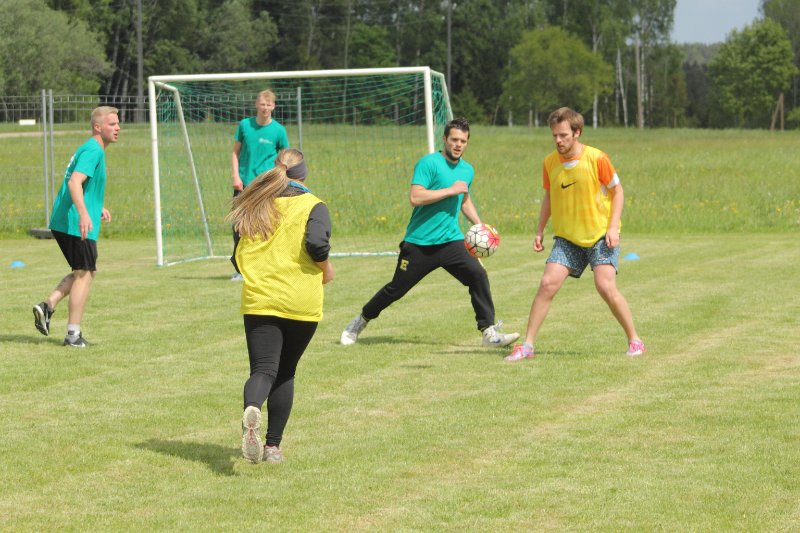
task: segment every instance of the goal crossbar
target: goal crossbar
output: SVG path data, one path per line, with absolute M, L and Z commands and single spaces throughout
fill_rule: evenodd
M 453 118 L 443 74 L 426 67 L 397 67 L 392 68 L 340 69 L 328 70 L 201 74 L 149 76 L 148 84 L 152 163 L 154 191 L 155 226 L 157 253 L 157 265 L 164 266 L 184 261 L 165 262 L 163 250 L 163 236 L 161 194 L 161 179 L 158 144 L 159 140 L 157 98 L 157 91 L 170 91 L 177 112 L 178 124 L 186 150 L 199 210 L 199 215 L 202 220 L 206 247 L 206 257 L 192 259 L 227 258 L 214 253 L 202 191 L 194 158 L 191 140 L 187 127 L 182 106 L 180 90 L 172 84 L 199 82 L 232 82 L 262 80 L 322 78 L 413 74 L 422 76 L 424 87 L 424 108 L 427 148 L 428 153 L 435 152 L 435 123 L 432 96 L 432 77 L 436 77 L 446 105 L 446 115 L 448 119 Z M 345 255 L 362 255 L 349 253 Z

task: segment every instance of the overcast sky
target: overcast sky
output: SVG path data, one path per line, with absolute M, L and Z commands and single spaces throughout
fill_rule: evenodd
M 758 10 L 759 0 L 677 0 L 675 12 L 672 40 L 677 43 L 699 42 L 709 44 L 719 42 L 724 42 L 727 34 L 734 29 L 740 30 L 751 23 L 760 16 Z

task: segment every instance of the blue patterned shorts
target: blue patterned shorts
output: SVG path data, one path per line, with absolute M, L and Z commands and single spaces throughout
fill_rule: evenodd
M 620 246 L 611 249 L 605 244 L 605 235 L 591 247 L 581 247 L 565 239 L 558 237 L 554 237 L 554 246 L 546 262 L 560 264 L 568 268 L 570 277 L 580 278 L 587 265 L 591 265 L 592 269 L 597 265 L 611 264 L 617 272 L 620 250 Z

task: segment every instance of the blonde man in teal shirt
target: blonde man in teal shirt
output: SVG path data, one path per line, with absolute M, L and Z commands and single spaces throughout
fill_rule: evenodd
M 414 208 L 400 250 L 393 279 L 375 294 L 363 307 L 361 313 L 352 320 L 341 334 L 340 341 L 341 345 L 353 345 L 368 322 L 378 317 L 381 312 L 399 299 L 431 272 L 441 267 L 468 288 L 478 329 L 482 334 L 482 345 L 502 348 L 519 338 L 519 333 L 506 334 L 499 331 L 501 322 L 495 323 L 495 312 L 487 273 L 478 260 L 469 254 L 464 245 L 464 236 L 459 227 L 458 216 L 460 211 L 473 224 L 482 223 L 469 193 L 474 176 L 474 168 L 462 158 L 469 139 L 469 123 L 463 119 L 454 119 L 445 126 L 443 151 L 423 156 L 416 164 L 410 190 L 410 201 Z
M 240 120 L 234 136 L 234 143 L 231 161 L 233 194 L 235 198 L 251 182 L 260 174 L 273 168 L 278 152 L 289 147 L 287 132 L 283 125 L 271 117 L 276 105 L 276 96 L 271 90 L 265 90 L 258 94 L 255 104 L 257 115 Z M 231 279 L 235 281 L 242 281 L 240 273 L 235 273 Z M 233 230 L 234 248 L 239 239 L 238 233 Z
M 63 278 L 48 298 L 33 307 L 36 328 L 44 335 L 49 335 L 51 318 L 57 305 L 64 297 L 69 296 L 69 314 L 66 336 L 63 345 L 83 349 L 89 344 L 82 336 L 80 325 L 96 270 L 97 248 L 101 221 L 111 221 L 111 215 L 104 205 L 106 179 L 105 150 L 110 144 L 117 142 L 120 129 L 118 110 L 112 107 L 102 106 L 93 110 L 91 117 L 92 136 L 76 150 L 68 165 L 62 186 L 54 202 L 49 228 L 73 271 Z

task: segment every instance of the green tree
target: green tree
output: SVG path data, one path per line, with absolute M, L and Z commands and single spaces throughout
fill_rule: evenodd
M 52 89 L 59 92 L 94 94 L 99 90 L 102 79 L 110 71 L 98 35 L 90 31 L 86 24 L 78 20 L 70 21 L 64 13 L 53 10 L 42 0 L 3 0 L 0 4 L 0 94 L 13 95 L 35 94 L 42 89 Z
M 681 127 L 687 125 L 687 110 L 689 106 L 689 101 L 685 76 L 682 66 L 682 53 L 676 45 L 666 45 L 655 48 L 651 53 L 649 82 L 652 96 L 649 100 L 650 105 L 649 109 L 650 125 L 657 127 Z
M 630 0 L 632 9 L 633 21 L 633 27 L 634 57 L 636 69 L 636 86 L 637 126 L 642 129 L 647 122 L 646 113 L 652 110 L 654 104 L 650 99 L 650 82 L 652 71 L 650 67 L 651 53 L 661 45 L 668 42 L 673 23 L 676 0 Z
M 792 44 L 795 65 L 800 69 L 800 0 L 761 0 L 761 9 L 765 17 L 775 21 L 781 25 L 786 31 Z M 791 104 L 794 108 L 800 105 L 800 85 L 797 74 L 793 78 Z
M 277 40 L 277 28 L 267 12 L 263 10 L 254 16 L 251 9 L 250 0 L 225 0 L 223 4 L 210 12 L 209 20 L 215 22 L 206 26 L 204 40 L 207 55 L 202 63 L 206 72 L 240 72 L 267 68 L 266 58 L 270 48 Z
M 796 64 L 800 67 L 800 0 L 761 0 L 761 10 L 766 18 L 768 18 L 780 24 L 786 31 L 791 42 Z
M 571 0 L 567 2 L 556 2 L 552 14 L 551 22 L 580 37 L 589 48 L 610 64 L 616 64 L 615 83 L 615 110 L 606 105 L 600 110 L 601 102 L 598 95 L 594 98 L 592 124 L 598 124 L 601 119 L 601 114 L 605 114 L 613 122 L 619 121 L 618 112 L 618 105 L 622 92 L 623 73 L 621 64 L 617 62 L 618 51 L 626 47 L 626 38 L 633 32 L 632 6 L 630 0 Z
M 779 94 L 789 88 L 791 79 L 797 70 L 793 62 L 791 44 L 785 30 L 774 21 L 767 19 L 753 24 L 740 31 L 733 31 L 709 65 L 709 72 L 715 88 L 714 93 L 723 115 L 715 118 L 717 126 L 732 125 L 738 127 L 766 127 L 769 123 L 771 113 Z
M 511 51 L 511 60 L 504 86 L 503 99 L 514 113 L 526 115 L 529 110 L 546 112 L 561 106 L 568 106 L 584 113 L 591 109 L 595 93 L 607 95 L 613 83 L 613 69 L 575 36 L 557 27 L 549 27 L 544 29 L 525 32 L 520 42 Z
M 471 120 L 495 120 L 499 108 L 504 105 L 500 98 L 502 91 L 504 74 L 508 66 L 510 49 L 518 42 L 524 31 L 532 29 L 547 22 L 544 2 L 513 0 L 461 0 L 453 3 L 452 16 L 451 62 L 452 66 L 452 95 L 463 95 L 461 105 L 475 97 L 482 108 L 481 119 L 474 111 L 470 115 Z
M 392 67 L 395 63 L 394 51 L 391 45 L 388 30 L 384 27 L 369 25 L 363 22 L 358 22 L 353 26 L 350 45 L 351 49 L 348 68 L 371 68 Z

